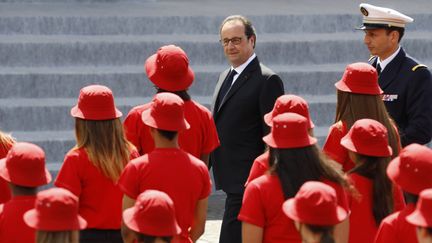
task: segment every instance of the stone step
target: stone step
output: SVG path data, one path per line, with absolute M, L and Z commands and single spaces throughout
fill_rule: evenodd
M 70 109 L 77 103 L 77 98 L 59 98 L 17 99 L 11 98 L 9 99 L 0 99 L 0 117 L 2 117 L 2 121 L 0 125 L 0 129 L 6 131 L 35 131 L 58 130 L 68 130 L 74 128 L 74 120 L 70 114 Z M 334 117 L 336 97 L 333 93 L 332 95 L 302 95 L 309 103 L 312 118 L 317 126 L 332 124 Z M 131 98 L 116 98 L 115 101 L 118 109 L 122 111 L 125 116 L 132 107 L 149 101 L 151 97 L 133 97 Z M 211 104 L 211 96 L 194 96 L 194 100 L 204 105 L 209 108 Z
M 11 3 L 2 3 L 0 7 L 0 34 L 76 34 L 83 35 L 126 34 L 130 35 L 143 34 L 217 34 L 222 20 L 228 15 L 239 13 L 246 15 L 253 21 L 258 33 L 342 32 L 351 31 L 362 22 L 357 3 L 347 4 L 344 0 L 312 1 L 298 1 L 287 4 L 283 1 L 248 1 L 246 6 L 238 1 L 201 1 L 202 4 L 196 4 L 196 1 L 168 1 L 146 0 L 136 1 L 92 0 L 3 0 L 1 2 L 13 2 Z M 409 25 L 409 30 L 432 30 L 432 16 L 427 7 L 431 4 L 425 1 L 414 0 L 409 2 L 400 0 L 392 2 L 392 6 L 415 18 L 415 22 Z M 38 2 L 31 5 L 27 2 Z
M 0 67 L 0 97 L 4 98 L 76 98 L 81 88 L 87 85 L 96 83 L 105 85 L 109 87 L 113 90 L 115 97 L 139 97 L 151 96 L 155 93 L 153 85 L 148 79 L 144 72 L 143 65 L 138 66 L 66 67 L 51 68 L 53 67 L 42 67 L 32 68 L 22 67 L 18 68 Z M 300 94 L 333 94 L 335 89 L 333 85 L 336 80 L 340 79 L 346 64 L 321 64 L 317 65 L 272 65 L 269 67 L 279 74 L 284 83 L 286 92 Z M 192 67 L 195 72 L 195 81 L 188 91 L 193 96 L 212 96 L 220 72 L 227 68 L 228 64 L 223 65 L 193 65 Z
M 179 45 L 188 53 L 191 64 L 226 64 L 221 45 L 218 42 L 218 35 L 183 35 L 111 36 L 71 36 L 63 35 L 59 36 L 3 35 L 0 39 L 0 66 L 4 67 L 77 66 L 99 66 L 138 65 L 144 63 L 145 59 L 156 51 L 160 46 L 171 43 Z M 363 32 L 320 34 L 268 34 L 258 37 L 256 51 L 262 62 L 269 64 L 294 64 L 298 65 L 340 63 L 348 63 L 358 60 L 364 60 L 368 58 L 368 51 L 362 42 Z M 403 39 L 403 45 L 410 54 L 421 60 L 432 59 L 432 32 L 414 32 Z
M 26 131 L 15 131 L 11 133 L 18 141 L 22 141 L 31 142 L 37 144 L 43 148 L 46 154 L 46 158 L 48 169 L 51 171 L 58 171 L 63 161 L 65 155 L 75 144 L 74 132 L 69 130 L 65 131 L 34 131 L 30 132 Z M 322 145 L 327 135 L 329 126 L 318 126 L 314 128 L 314 134 L 318 138 L 320 146 Z

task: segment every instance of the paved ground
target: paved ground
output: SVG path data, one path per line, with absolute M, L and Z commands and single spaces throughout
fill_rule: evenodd
M 216 243 L 218 242 L 221 223 L 222 218 L 224 210 L 225 194 L 219 191 L 217 192 L 213 192 L 209 199 L 208 215 L 207 216 L 206 227 L 204 235 L 198 240 L 198 243 Z

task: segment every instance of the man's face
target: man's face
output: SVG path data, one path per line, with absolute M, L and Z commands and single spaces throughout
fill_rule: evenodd
M 254 50 L 254 46 L 255 36 L 248 39 L 245 33 L 245 28 L 242 22 L 234 20 L 235 21 L 230 21 L 224 24 L 221 30 L 221 43 L 224 49 L 224 53 L 227 59 L 234 68 L 239 66 L 248 60 L 249 57 L 253 54 Z
M 365 31 L 364 42 L 366 46 L 369 50 L 372 56 L 373 55 L 379 56 L 382 60 L 388 57 L 394 52 L 398 45 L 398 34 L 393 31 L 388 34 L 386 29 L 370 29 Z

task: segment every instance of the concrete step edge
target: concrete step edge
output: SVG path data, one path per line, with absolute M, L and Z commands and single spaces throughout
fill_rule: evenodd
M 77 74 L 81 75 L 92 74 L 121 74 L 126 73 L 130 74 L 133 73 L 144 74 L 144 70 L 143 65 L 139 65 L 103 66 L 90 66 L 75 66 L 47 67 L 43 66 L 39 67 L 0 67 L 0 75 L 23 75 L 42 74 L 46 75 L 51 74 L 59 74 L 70 75 Z M 331 64 L 302 64 L 304 65 L 274 64 L 268 65 L 272 70 L 278 73 L 281 72 L 315 72 L 313 71 L 321 72 L 330 71 L 332 72 L 343 71 L 347 63 L 333 63 Z M 229 63 L 217 65 L 218 64 L 198 65 L 192 64 L 191 67 L 195 72 L 205 73 L 220 72 L 229 67 Z
M 218 34 L 151 34 L 147 35 L 0 35 L 0 44 L 10 44 L 39 43 L 43 44 L 50 43 L 98 43 L 102 42 L 107 43 L 124 43 L 147 42 L 154 42 L 158 40 L 166 42 L 192 42 L 197 43 L 218 42 L 220 38 Z M 261 42 L 304 42 L 327 41 L 356 40 L 360 40 L 363 35 L 362 32 L 353 30 L 352 32 L 322 33 L 266 33 L 258 36 L 257 41 L 257 45 Z M 406 35 L 403 39 L 423 39 L 428 40 L 432 39 L 432 31 L 413 31 Z
M 9 108 L 18 107 L 44 107 L 42 108 L 51 107 L 71 107 L 75 105 L 77 101 L 77 98 L 8 98 L 6 99 L 0 99 L 0 108 L 5 107 Z M 129 106 L 133 105 L 146 103 L 150 101 L 152 97 L 116 97 L 115 100 L 116 106 Z M 336 99 L 336 94 L 316 95 L 300 95 L 311 104 L 316 103 L 335 103 Z M 201 104 L 206 105 L 210 105 L 212 101 L 212 96 L 192 96 L 193 99 Z
M 103 75 L 112 74 L 141 74 L 145 75 L 143 65 L 124 65 L 88 66 L 73 66 L 47 67 L 43 66 L 37 67 L 29 67 L 25 66 L 21 67 L 13 66 L 15 67 L 0 67 L 0 76 L 9 75 L 82 75 L 99 74 Z M 298 64 L 293 65 L 287 64 L 271 64 L 267 66 L 277 73 L 302 72 L 306 73 L 317 72 L 343 72 L 343 71 L 348 63 L 325 63 L 323 64 Z M 203 64 L 205 65 L 192 64 L 191 67 L 196 73 L 219 73 L 228 68 L 230 64 L 226 63 L 227 64 Z M 422 60 L 425 65 L 432 68 L 432 60 Z
M 15 138 L 19 141 L 25 141 L 35 143 L 45 141 L 56 141 L 61 142 L 74 140 L 74 130 L 60 130 L 58 131 L 12 131 L 8 132 Z M 327 135 L 329 126 L 316 126 L 314 129 L 314 135 L 318 137 L 322 137 Z

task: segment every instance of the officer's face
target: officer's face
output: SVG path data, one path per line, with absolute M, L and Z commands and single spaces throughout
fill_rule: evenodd
M 224 49 L 224 53 L 227 59 L 234 68 L 237 67 L 247 61 L 249 57 L 253 54 L 254 50 L 254 36 L 248 39 L 245 33 L 245 29 L 243 23 L 235 20 L 225 23 L 221 30 L 221 42 Z
M 365 30 L 364 42 L 367 47 L 372 55 L 379 56 L 381 60 L 383 60 L 390 56 L 393 52 L 397 49 L 398 45 L 397 35 L 395 35 L 395 31 L 388 33 L 386 29 L 371 29 L 369 30 Z

